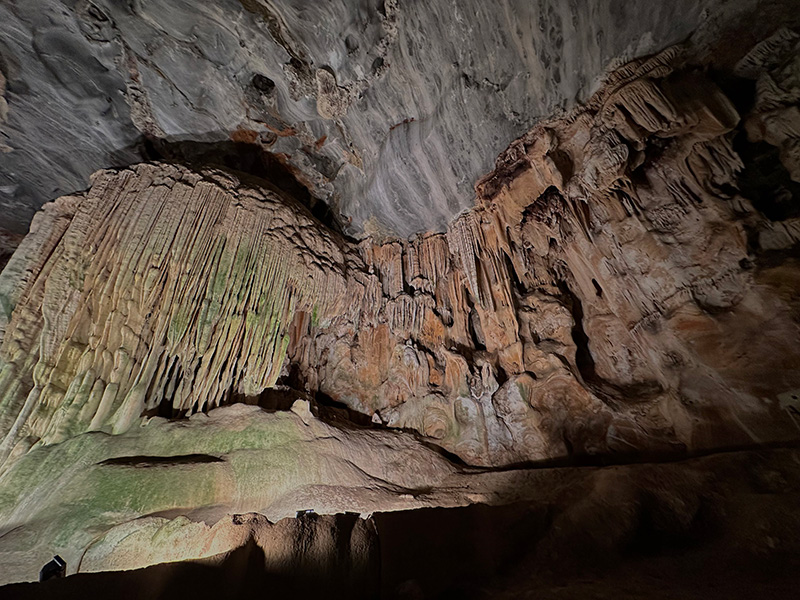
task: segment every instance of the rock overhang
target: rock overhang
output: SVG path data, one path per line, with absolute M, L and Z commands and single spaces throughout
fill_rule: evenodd
M 273 3 L 251 0 L 199 5 L 149 1 L 133 3 L 46 0 L 3 6 L 3 21 L 12 33 L 0 49 L 3 76 L 6 80 L 3 167 L 0 171 L 1 198 L 8 210 L 6 228 L 24 232 L 34 211 L 45 202 L 86 187 L 88 175 L 97 169 L 140 161 L 144 139 L 214 143 L 246 139 L 256 152 L 272 152 L 293 168 L 315 201 L 324 202 L 343 231 L 357 239 L 370 234 L 403 238 L 425 231 L 443 231 L 455 216 L 473 205 L 475 181 L 490 170 L 493 158 L 538 119 L 589 97 L 610 65 L 664 48 L 693 34 L 699 52 L 708 52 L 715 35 L 741 22 L 753 9 L 755 2 L 681 1 L 657 5 L 636 1 L 623 4 L 506 1 L 494 6 L 479 2 L 332 2 L 320 7 L 295 0 Z M 775 26 L 767 17 L 754 28 Z M 778 11 L 781 3 L 764 11 Z

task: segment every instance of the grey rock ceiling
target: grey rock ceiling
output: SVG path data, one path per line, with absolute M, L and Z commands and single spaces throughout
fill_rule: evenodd
M 6 80 L 7 115 L 0 105 L 0 227 L 24 232 L 36 208 L 62 194 L 86 188 L 93 170 L 141 161 L 143 139 L 208 143 L 237 140 L 282 156 L 317 199 L 327 203 L 347 233 L 357 237 L 372 233 L 406 236 L 425 230 L 442 230 L 457 213 L 473 205 L 475 181 L 492 167 L 495 156 L 539 118 L 588 97 L 609 65 L 691 38 L 698 47 L 729 23 L 782 4 L 791 8 L 792 2 L 701 0 L 539 0 L 435 0 L 425 2 L 410 0 L 219 0 L 214 2 L 169 0 L 2 0 L 0 7 L 0 69 Z

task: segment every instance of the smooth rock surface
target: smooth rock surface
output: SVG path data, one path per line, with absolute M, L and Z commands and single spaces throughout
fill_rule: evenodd
M 189 140 L 202 144 L 237 141 L 257 153 L 274 152 L 310 190 L 311 202 L 324 201 L 347 233 L 407 236 L 420 231 L 443 231 L 454 216 L 474 203 L 474 183 L 491 168 L 493 157 L 540 118 L 588 98 L 609 66 L 664 48 L 694 34 L 693 43 L 707 53 L 722 31 L 737 31 L 737 44 L 723 43 L 723 51 L 710 54 L 718 62 L 744 51 L 742 43 L 798 18 L 792 2 L 701 0 L 582 2 L 506 0 L 492 4 L 479 1 L 408 2 L 368 0 L 309 3 L 304 0 L 226 0 L 214 3 L 162 0 L 9 0 L 0 5 L 0 148 L 0 203 L 6 228 L 24 233 L 34 212 L 48 200 L 87 188 L 89 174 L 100 168 L 130 164 L 142 159 L 144 139 L 178 143 Z

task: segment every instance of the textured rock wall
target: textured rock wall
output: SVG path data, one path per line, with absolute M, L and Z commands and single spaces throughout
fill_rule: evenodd
M 764 442 L 798 435 L 791 399 L 800 382 L 795 295 L 787 291 L 797 280 L 797 264 L 788 259 L 779 268 L 762 259 L 775 244 L 763 241 L 775 230 L 792 228 L 792 220 L 772 221 L 754 208 L 738 189 L 738 175 L 744 166 L 731 144 L 740 118 L 730 99 L 703 73 L 684 65 L 679 48 L 623 67 L 585 107 L 565 117 L 542 123 L 511 146 L 478 188 L 481 206 L 456 220 L 445 235 L 422 236 L 411 242 L 359 246 L 365 262 L 379 276 L 385 309 L 375 325 L 341 338 L 341 327 L 324 333 L 292 355 L 309 366 L 306 383 L 392 426 L 416 429 L 471 463 L 495 465 L 580 454 L 662 451 Z M 776 36 L 784 50 L 769 52 L 770 61 L 759 63 L 759 47 L 747 58 L 762 81 L 777 69 L 788 81 L 796 60 L 796 36 L 784 31 Z M 760 84 L 756 109 L 746 123 L 763 118 L 764 95 Z M 796 101 L 786 94 L 778 114 L 795 113 Z
M 487 470 L 461 467 L 401 432 L 332 427 L 313 417 L 301 401 L 291 411 L 271 413 L 239 403 L 178 421 L 158 417 L 115 437 L 93 431 L 58 444 L 34 448 L 0 475 L 0 584 L 36 580 L 39 568 L 57 552 L 68 562 L 68 574 L 138 567 L 165 561 L 212 559 L 254 540 L 264 552 L 268 571 L 302 569 L 328 577 L 371 572 L 375 542 L 367 516 L 377 512 L 412 511 L 429 507 L 451 508 L 479 503 L 490 518 L 490 507 L 526 503 L 543 518 L 522 521 L 521 527 L 533 527 L 517 558 L 533 553 L 533 564 L 562 565 L 581 558 L 573 550 L 581 546 L 592 561 L 624 554 L 634 535 L 653 541 L 674 535 L 690 539 L 719 518 L 734 536 L 724 547 L 747 556 L 768 556 L 773 552 L 796 552 L 798 523 L 795 507 L 800 474 L 797 449 L 732 452 L 692 460 L 601 468 L 519 469 Z M 386 584 L 436 569 L 447 557 L 436 557 L 427 568 L 410 568 L 425 555 L 411 557 L 389 536 L 385 550 L 391 572 Z M 433 524 L 427 534 L 433 538 L 430 549 L 448 549 L 451 534 Z M 320 514 L 359 513 L 330 519 L 286 520 L 305 508 Z M 406 517 L 413 525 L 402 535 L 413 536 L 416 517 Z M 469 528 L 464 534 L 469 540 L 482 534 Z M 462 571 L 439 573 L 442 581 Z M 480 568 L 492 569 L 489 558 Z M 466 541 L 461 551 L 475 546 Z M 719 549 L 710 551 L 719 560 Z
M 57 444 L 34 448 L 5 469 L 0 482 L 0 582 L 34 580 L 40 567 L 57 552 L 68 562 L 69 572 L 131 568 L 164 561 L 203 558 L 236 548 L 255 535 L 267 551 L 269 536 L 275 534 L 275 545 L 270 551 L 274 562 L 290 562 L 303 544 L 283 535 L 295 526 L 289 521 L 274 530 L 262 519 L 231 519 L 231 514 L 258 513 L 275 523 L 307 508 L 327 515 L 349 511 L 366 515 L 381 510 L 413 509 L 425 506 L 458 506 L 474 501 L 505 501 L 516 497 L 503 474 L 469 479 L 431 449 L 395 432 L 338 430 L 315 419 L 301 401 L 292 411 L 269 414 L 258 407 L 238 404 L 178 421 L 155 417 L 123 434 L 86 433 Z M 325 528 L 316 547 L 312 527 L 306 542 L 324 559 Z
M 800 264 L 797 260 L 798 35 L 783 29 L 739 60 L 732 80 L 690 65 L 680 47 L 624 65 L 579 110 L 542 122 L 512 144 L 477 188 L 477 202 L 440 233 L 427 233 L 408 240 L 352 242 L 329 230 L 291 197 L 265 181 L 223 171 L 156 163 L 96 173 L 90 190 L 46 205 L 0 276 L 0 582 L 28 579 L 56 551 L 77 571 L 213 556 L 256 538 L 274 542 L 277 562 L 293 563 L 301 549 L 338 547 L 335 563 L 370 555 L 367 525 L 313 529 L 225 515 L 259 512 L 274 522 L 299 510 L 362 513 L 472 504 L 504 504 L 533 498 L 546 508 L 569 506 L 536 556 L 562 556 L 585 540 L 559 532 L 587 532 L 619 545 L 655 502 L 668 531 L 690 531 L 706 500 L 689 493 L 701 479 L 709 499 L 719 487 L 718 470 L 736 474 L 750 459 L 714 456 L 683 480 L 683 468 L 513 469 L 539 461 L 677 457 L 687 452 L 797 440 L 800 380 Z M 792 548 L 795 450 L 771 452 L 778 470 L 748 466 L 743 495 L 780 489 L 778 520 L 760 521 L 747 512 L 747 500 L 725 506 L 758 526 L 735 543 Z M 335 427 L 316 418 L 334 400 L 372 421 L 372 428 Z M 291 411 L 272 414 L 250 404 L 266 404 L 272 393 L 298 399 Z M 672 472 L 684 488 L 678 494 L 661 477 Z M 612 509 L 606 501 L 622 488 L 624 499 Z
M 0 272 L 4 268 L 6 264 L 23 238 L 23 236 L 19 234 L 15 234 L 3 229 L 0 229 Z
M 202 573 L 198 565 L 224 565 L 245 553 L 254 575 L 272 592 L 283 582 L 292 590 L 330 587 L 329 597 L 373 597 L 378 567 L 385 596 L 391 597 L 409 586 L 433 597 L 451 586 L 464 589 L 463 596 L 486 588 L 486 577 L 501 576 L 492 587 L 538 588 L 553 586 L 552 572 L 589 586 L 588 576 L 612 579 L 611 589 L 650 589 L 667 584 L 673 598 L 698 589 L 698 580 L 722 586 L 711 598 L 749 598 L 796 581 L 795 571 L 784 566 L 796 564 L 800 521 L 796 510 L 800 471 L 797 448 L 728 452 L 689 460 L 595 468 L 525 469 L 490 472 L 460 469 L 400 433 L 367 431 L 342 431 L 292 413 L 270 413 L 238 405 L 180 422 L 159 418 L 122 436 L 87 435 L 31 452 L 4 475 L 0 506 L 0 583 L 36 580 L 38 569 L 57 552 L 67 561 L 70 575 L 170 562 L 172 570 Z M 162 592 L 163 579 L 119 576 L 128 582 L 120 597 L 169 597 L 188 592 L 195 577 L 171 594 Z M 0 596 L 15 598 L 75 597 L 63 590 L 87 580 L 80 576 L 32 589 L 1 588 Z M 227 596 L 247 579 L 241 569 L 210 568 L 198 597 L 205 597 L 226 574 L 233 576 Z M 293 507 L 348 514 L 280 519 Z M 222 453 L 221 458 L 198 454 L 182 454 L 190 451 Z M 731 576 L 748 588 L 732 591 Z M 98 594 L 109 594 L 112 586 L 100 586 Z M 497 597 L 495 588 L 478 597 Z M 392 511 L 368 517 L 373 510 Z M 135 455 L 144 450 L 161 455 Z
M 768 207 L 780 216 L 775 222 L 762 224 L 758 232 L 760 247 L 769 250 L 784 250 L 790 248 L 800 240 L 800 214 L 796 197 L 800 178 L 800 90 L 798 82 L 800 71 L 800 34 L 783 28 L 773 36 L 759 44 L 737 64 L 736 71 L 740 76 L 755 80 L 756 97 L 753 108 L 744 123 L 749 141 L 774 147 L 777 151 L 775 156 L 770 157 L 772 161 L 779 160 L 791 180 L 782 182 L 773 190 L 770 198 L 766 199 Z
M 542 122 L 500 156 L 495 170 L 478 185 L 479 206 L 456 219 L 445 234 L 427 234 L 406 242 L 352 244 L 327 231 L 290 198 L 214 170 L 198 173 L 163 164 L 99 173 L 85 197 L 65 197 L 45 209 L 0 278 L 5 313 L 0 319 L 3 453 L 21 452 L 37 441 L 49 445 L 85 431 L 125 432 L 144 415 L 182 416 L 257 395 L 278 384 L 325 395 L 387 426 L 415 430 L 473 465 L 496 465 L 597 454 L 678 451 L 781 440 L 797 436 L 792 397 L 800 385 L 796 297 L 786 289 L 799 277 L 791 259 L 777 266 L 763 259 L 777 228 L 791 231 L 792 221 L 772 222 L 738 191 L 738 173 L 745 167 L 732 144 L 740 118 L 731 100 L 701 71 L 686 65 L 678 47 L 619 68 L 586 106 L 562 118 Z M 780 50 L 758 48 L 741 63 L 758 77 L 756 108 L 746 121 L 751 136 L 764 129 L 792 170 L 796 100 L 784 93 L 781 105 L 765 92 L 796 74 L 796 36 L 785 30 L 768 42 Z
M 172 167 L 143 165 L 130 172 L 99 174 L 86 197 L 67 197 L 47 206 L 1 277 L 6 312 L 1 319 L 3 366 L 0 382 L 6 453 L 20 432 L 50 444 L 87 430 L 125 431 L 148 409 L 156 409 L 165 397 L 174 411 L 195 412 L 217 406 L 230 394 L 254 395 L 274 385 L 286 356 L 288 325 L 297 313 L 335 312 L 344 297 L 343 259 L 339 247 L 309 218 L 272 192 L 240 187 L 231 195 L 233 181 L 218 173 L 209 174 L 214 180 Z
M 589 97 L 610 65 L 659 50 L 690 37 L 697 48 L 723 62 L 779 25 L 797 23 L 794 0 L 673 0 L 656 4 L 647 0 L 606 1 L 442 0 L 435 2 L 348 0 L 309 4 L 308 0 L 221 0 L 213 3 L 166 0 L 6 0 L 0 7 L 0 82 L 6 79 L 5 103 L 0 97 L 0 202 L 11 229 L 25 231 L 34 212 L 47 201 L 86 187 L 89 175 L 98 169 L 141 162 L 143 140 L 212 143 L 239 140 L 280 157 L 293 167 L 315 198 L 328 203 L 347 232 L 358 237 L 375 232 L 404 236 L 429 229 L 443 231 L 457 213 L 472 206 L 474 181 L 490 169 L 493 158 L 538 119 Z M 735 33 L 717 49 L 709 44 L 731 29 Z

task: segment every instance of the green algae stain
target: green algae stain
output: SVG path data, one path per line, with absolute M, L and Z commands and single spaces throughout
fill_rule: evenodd
M 311 320 L 311 325 L 315 328 L 319 326 L 318 306 L 315 304 L 313 307 L 312 311 Z

